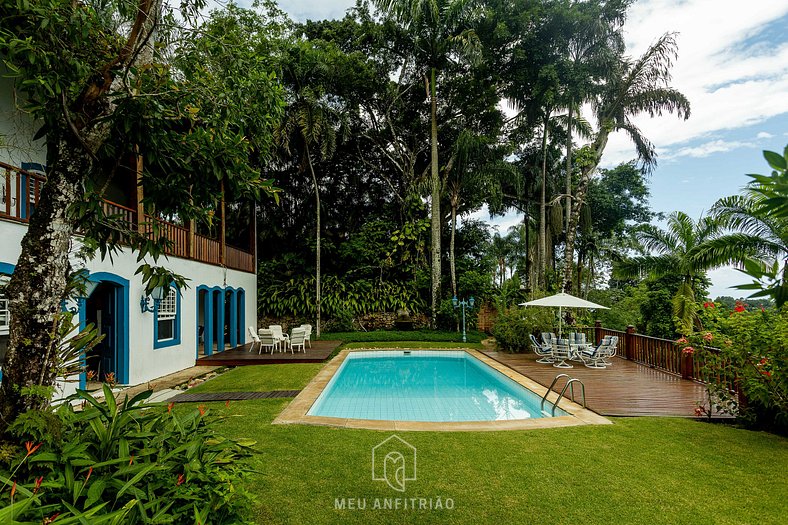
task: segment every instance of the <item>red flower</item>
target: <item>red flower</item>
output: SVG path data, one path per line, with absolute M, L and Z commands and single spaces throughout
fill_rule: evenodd
M 134 455 L 131 455 L 130 458 L 128 465 L 132 465 L 134 459 Z
M 185 482 L 185 476 L 182 474 L 178 474 L 177 480 L 176 482 L 176 486 L 179 486 Z
M 696 407 L 694 412 L 697 417 L 699 417 L 703 415 L 703 409 L 699 408 L 701 407 Z
M 704 302 L 703 307 L 706 308 L 716 308 L 716 304 L 714 302 L 706 301 L 708 302 Z
M 693 347 L 689 346 L 685 348 L 684 348 L 682 352 L 687 355 L 691 355 L 695 353 L 695 349 Z
M 768 359 L 764 357 L 764 358 L 761 359 L 759 363 L 760 365 L 764 365 L 768 363 Z
M 735 312 L 740 313 L 745 311 L 745 307 L 741 302 L 737 302 L 735 307 L 734 310 Z
M 205 414 L 206 410 L 204 405 L 199 405 L 198 408 L 199 411 L 201 416 L 202 416 Z
M 29 441 L 24 443 L 27 450 L 27 455 L 26 457 L 31 455 L 37 451 L 43 443 L 40 443 L 34 446 L 32 442 Z
M 40 488 L 41 484 L 43 480 L 43 476 L 40 476 L 40 477 L 36 479 L 34 488 L 33 493 L 34 494 L 36 494 Z
M 14 481 L 12 486 L 11 493 L 11 499 L 12 501 L 16 492 L 17 484 L 17 483 L 18 482 Z
M 711 342 L 713 339 L 713 334 L 710 332 L 706 332 L 703 337 L 704 340 L 708 342 Z
M 770 378 L 772 374 L 771 375 L 771 371 L 765 370 L 764 370 L 760 372 L 767 377 Z
M 763 305 L 760 306 L 761 312 L 765 312 L 765 309 Z
M 675 342 L 680 345 L 687 344 L 688 342 L 688 340 L 684 337 L 682 337 Z
M 91 476 L 93 471 L 93 467 L 91 466 L 88 471 L 85 481 L 86 484 L 87 482 Z
M 175 404 L 174 402 L 170 402 L 168 405 L 168 413 L 172 413 L 171 412 Z
M 230 405 L 230 400 L 227 400 L 225 404 L 228 409 Z

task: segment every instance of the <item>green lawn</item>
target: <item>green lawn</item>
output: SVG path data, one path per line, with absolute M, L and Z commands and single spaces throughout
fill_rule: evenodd
M 539 430 L 478 433 L 443 433 L 401 432 L 397 434 L 418 448 L 418 479 L 408 483 L 404 493 L 395 492 L 384 483 L 371 480 L 371 449 L 391 433 L 323 427 L 270 425 L 273 419 L 290 400 L 262 400 L 208 404 L 213 413 L 229 416 L 221 425 L 227 436 L 256 439 L 258 452 L 251 465 L 256 471 L 248 485 L 258 498 L 256 513 L 258 523 L 489 523 L 558 524 L 597 523 L 610 525 L 664 523 L 706 524 L 783 523 L 788 511 L 788 489 L 784 481 L 788 463 L 788 440 L 773 435 L 725 426 L 671 418 L 644 418 L 614 419 L 614 425 Z M 312 365 L 270 365 L 235 369 L 199 387 L 204 391 L 243 389 L 266 390 L 302 387 L 319 367 Z M 371 510 L 375 498 L 452 498 L 454 510 Z M 368 510 L 334 510 L 335 498 L 366 498 Z

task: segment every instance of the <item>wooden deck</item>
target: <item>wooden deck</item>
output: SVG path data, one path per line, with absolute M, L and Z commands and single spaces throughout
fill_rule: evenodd
M 316 363 L 323 362 L 340 345 L 342 341 L 312 341 L 312 348 L 307 345 L 306 352 L 281 352 L 275 351 L 272 355 L 269 351 L 258 354 L 258 347 L 256 346 L 254 352 L 249 351 L 251 343 L 207 356 L 200 357 L 196 361 L 196 366 L 237 366 L 292 363 Z
M 644 366 L 622 358 L 614 358 L 613 366 L 603 369 L 590 369 L 577 362 L 572 369 L 559 369 L 547 364 L 536 363 L 537 356 L 533 353 L 515 354 L 493 351 L 483 351 L 490 357 L 547 387 L 559 373 L 565 373 L 574 378 L 580 379 L 585 385 L 587 404 L 589 408 L 602 415 L 615 416 L 668 416 L 695 417 L 696 403 L 705 399 L 705 388 L 702 384 Z M 580 389 L 576 388 L 576 399 L 579 399 Z

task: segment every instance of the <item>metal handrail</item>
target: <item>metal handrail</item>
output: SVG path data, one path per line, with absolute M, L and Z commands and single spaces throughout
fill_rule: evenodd
M 582 396 L 582 404 L 583 408 L 586 408 L 586 400 L 584 383 L 580 380 L 576 378 L 572 378 L 567 374 L 563 373 L 556 376 L 548 388 L 541 400 L 540 408 L 541 412 L 544 412 L 544 405 L 550 392 L 561 377 L 566 377 L 568 379 L 557 398 L 552 407 L 551 415 L 555 417 L 555 410 L 561 399 L 563 398 L 567 388 L 570 388 L 571 401 L 575 403 L 574 387 L 574 383 L 580 383 L 582 388 L 581 392 Z

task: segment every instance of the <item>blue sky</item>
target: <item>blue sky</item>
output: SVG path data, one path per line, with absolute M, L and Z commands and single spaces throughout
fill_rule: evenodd
M 630 9 L 626 31 L 628 53 L 636 57 L 665 31 L 678 31 L 679 57 L 673 68 L 673 85 L 688 97 L 692 105 L 692 116 L 686 122 L 669 115 L 652 119 L 646 116 L 636 120 L 646 136 L 658 147 L 659 163 L 651 177 L 652 209 L 666 213 L 682 210 L 697 218 L 719 198 L 737 193 L 747 181 L 746 173 L 768 173 L 761 151 L 765 148 L 780 152 L 788 142 L 788 2 L 773 0 L 641 0 Z M 297 20 L 341 17 L 356 0 L 279 0 L 279 6 Z M 634 157 L 634 149 L 624 136 L 613 136 L 602 161 L 608 167 Z M 742 295 L 727 287 L 744 281 L 735 270 L 729 268 L 712 271 L 712 295 Z M 493 221 L 502 232 L 521 218 L 511 214 Z M 474 215 L 488 219 L 484 211 Z

